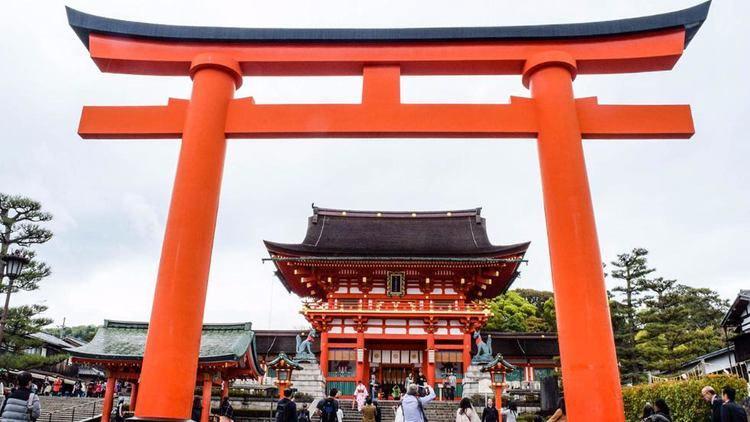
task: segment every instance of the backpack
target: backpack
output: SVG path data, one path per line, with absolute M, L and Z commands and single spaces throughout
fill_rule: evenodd
M 290 409 L 289 403 L 290 405 L 290 400 L 286 399 L 278 402 L 276 412 L 276 419 L 275 417 L 276 422 L 285 422 L 290 420 L 287 415 Z
M 320 418 L 321 422 L 337 422 L 338 418 L 337 417 L 337 405 L 334 399 L 328 398 L 323 401 L 321 408 L 322 413 Z

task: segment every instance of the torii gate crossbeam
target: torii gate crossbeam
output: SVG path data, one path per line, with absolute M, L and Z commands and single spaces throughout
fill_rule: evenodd
M 620 73 L 671 70 L 707 16 L 710 2 L 677 12 L 619 21 L 540 26 L 400 29 L 254 29 L 170 26 L 122 21 L 92 16 L 68 8 L 68 20 L 101 71 L 130 74 L 191 76 L 194 84 L 190 100 L 170 99 L 166 106 L 120 107 L 84 107 L 78 133 L 84 138 L 103 139 L 182 138 L 182 142 L 157 280 L 135 418 L 144 420 L 189 419 L 227 138 L 335 137 L 424 137 L 537 138 L 556 306 L 564 387 L 570 420 L 624 421 L 619 374 L 581 139 L 688 138 L 695 132 L 688 105 L 600 105 L 595 98 L 574 99 L 572 82 L 578 74 Z M 531 88 L 531 98 L 512 98 L 508 104 L 401 104 L 399 83 L 401 75 L 459 75 L 500 74 L 522 75 L 523 84 Z M 232 99 L 244 75 L 363 75 L 362 104 L 258 105 L 251 98 Z

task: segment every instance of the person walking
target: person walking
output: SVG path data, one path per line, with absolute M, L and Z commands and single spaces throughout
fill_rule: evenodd
M 553 415 L 548 420 L 548 422 L 565 422 L 567 421 L 565 401 L 564 398 L 559 398 L 557 409 Z
M 705 401 L 709 403 L 711 410 L 711 422 L 722 422 L 721 415 L 721 410 L 723 402 L 721 397 L 717 394 L 714 388 L 710 386 L 704 386 L 701 391 L 701 395 Z
M 721 422 L 747 422 L 748 418 L 747 414 L 743 407 L 735 402 L 736 394 L 736 390 L 726 385 L 722 390 L 722 398 L 724 402 L 721 409 Z
M 404 387 L 407 392 L 408 390 L 410 385 L 415 383 L 414 381 L 414 377 L 412 372 L 409 372 L 406 379 L 405 378 Z
M 418 372 L 416 380 L 417 385 L 424 387 L 427 383 L 426 377 L 424 375 L 421 370 L 418 370 Z
M 352 409 L 356 407 L 357 411 L 361 412 L 365 404 L 365 401 L 369 394 L 366 387 L 361 380 L 358 382 L 354 392 L 354 400 L 352 404 Z
M 659 398 L 655 400 L 653 407 L 654 413 L 650 416 L 644 419 L 644 422 L 672 422 L 670 409 L 664 400 Z
M 653 407 L 650 403 L 646 403 L 642 411 L 641 421 L 643 422 L 647 422 L 651 419 L 649 418 L 654 414 L 654 410 Z
M 398 384 L 394 384 L 393 388 L 392 389 L 391 394 L 393 398 L 393 400 L 400 400 L 401 396 L 401 390 Z
M 455 374 L 452 370 L 448 378 L 449 386 L 449 400 L 453 401 L 454 399 L 455 401 L 455 395 L 457 384 L 457 379 Z
M 517 420 L 518 412 L 516 403 L 512 402 L 511 401 L 508 405 L 507 409 L 502 409 L 501 411 L 501 415 L 505 417 L 505 422 L 517 422 Z
M 229 397 L 224 397 L 221 401 L 219 410 L 220 422 L 233 422 L 233 408 L 230 402 Z M 295 413 L 295 418 L 288 422 L 296 422 L 296 411 Z M 210 407 L 208 411 L 210 415 Z
M 376 415 L 377 409 L 372 403 L 372 398 L 368 397 L 362 410 L 362 422 L 376 422 Z
M 339 405 L 336 399 L 338 393 L 338 389 L 332 388 L 329 393 L 328 397 L 318 403 L 316 407 L 317 408 L 317 412 L 320 416 L 320 422 L 338 422 L 337 414 L 339 409 Z
M 196 422 L 201 420 L 202 408 L 202 402 L 201 397 L 197 396 L 194 396 L 194 398 L 191 413 L 191 419 Z
M 474 409 L 470 399 L 466 397 L 460 401 L 459 407 L 456 414 L 455 422 L 480 422 L 480 419 Z
M 429 386 L 423 387 L 424 391 L 426 391 L 426 395 L 420 398 L 419 391 L 420 387 L 416 384 L 410 384 L 404 397 L 401 402 L 401 410 L 404 422 L 426 422 L 424 407 L 425 406 L 435 399 L 436 395 L 433 389 Z
M 62 394 L 62 388 L 63 382 L 61 378 L 57 377 L 54 382 L 52 388 L 53 396 L 61 396 Z
M 41 414 L 41 407 L 39 397 L 31 391 L 31 383 L 32 377 L 29 372 L 24 371 L 18 374 L 17 387 L 13 393 L 7 397 L 0 411 L 0 421 L 5 422 L 33 422 L 37 420 Z
M 124 417 L 124 398 L 120 397 L 115 408 L 115 422 L 124 422 L 125 418 Z
M 310 414 L 307 403 L 303 403 L 301 409 L 298 413 L 297 422 L 309 422 L 311 421 Z
M 375 422 L 382 422 L 382 411 L 380 407 L 379 403 L 377 399 L 373 398 L 372 403 L 373 405 L 376 409 L 375 418 Z
M 484 408 L 481 419 L 481 422 L 500 422 L 498 410 L 495 406 L 494 399 L 487 399 L 485 408 Z

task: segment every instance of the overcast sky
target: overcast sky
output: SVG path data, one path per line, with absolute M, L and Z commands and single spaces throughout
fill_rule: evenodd
M 100 324 L 103 319 L 148 320 L 178 150 L 180 141 L 83 141 L 75 134 L 82 105 L 164 105 L 169 97 L 188 98 L 190 79 L 100 73 L 67 23 L 62 1 L 3 1 L 4 18 L 0 46 L 0 129 L 0 192 L 31 196 L 56 216 L 50 226 L 56 237 L 37 252 L 55 271 L 36 292 L 13 295 L 12 304 L 44 302 L 56 324 Z M 491 240 L 496 244 L 531 241 L 528 261 L 514 287 L 552 289 L 536 148 L 533 140 L 425 140 L 231 140 L 228 148 L 206 308 L 206 322 L 253 321 L 255 328 L 294 328 L 304 326 L 298 297 L 288 294 L 273 276 L 273 264 L 260 262 L 267 255 L 261 241 L 301 242 L 313 201 L 319 206 L 376 210 L 428 210 L 482 207 Z M 749 155 L 750 39 L 747 35 L 750 2 L 743 0 L 715 1 L 707 21 L 673 71 L 630 75 L 580 76 L 575 83 L 577 97 L 598 95 L 601 103 L 656 104 L 692 104 L 697 134 L 689 141 L 590 141 L 584 145 L 604 260 L 635 247 L 646 247 L 659 274 L 693 286 L 716 288 L 724 298 L 733 298 L 739 289 L 750 287 Z M 699 3 L 695 0 L 537 0 L 413 1 L 403 0 L 351 1 L 116 1 L 70 0 L 67 4 L 82 11 L 109 17 L 169 24 L 256 27 L 377 27 L 488 26 L 574 22 L 616 19 L 673 11 Z M 512 95 L 529 96 L 518 76 L 496 77 L 403 77 L 403 102 L 502 103 Z M 257 103 L 359 102 L 361 78 L 282 78 L 247 78 L 236 96 L 253 96 Z

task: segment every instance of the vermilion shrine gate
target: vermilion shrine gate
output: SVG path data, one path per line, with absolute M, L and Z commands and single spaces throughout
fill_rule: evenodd
M 164 241 L 146 347 L 136 417 L 142 419 L 189 419 L 196 371 L 205 296 L 227 138 L 336 137 L 417 137 L 537 138 L 555 296 L 564 387 L 571 421 L 597 414 L 601 420 L 624 421 L 619 376 L 581 139 L 688 138 L 694 133 L 689 105 L 599 105 L 595 98 L 574 99 L 572 83 L 577 75 L 671 70 L 707 16 L 710 1 L 685 10 L 654 16 L 595 23 L 507 27 L 394 29 L 254 29 L 170 26 L 121 21 L 92 16 L 68 8 L 68 20 L 102 72 L 189 76 L 194 80 L 191 100 L 170 100 L 167 106 L 121 107 L 84 107 L 78 134 L 85 138 L 182 138 L 182 143 Z M 453 75 L 516 74 L 531 91 L 531 98 L 512 98 L 509 104 L 476 105 L 400 103 L 400 75 Z M 245 75 L 363 75 L 362 104 L 330 105 L 258 105 L 251 98 L 232 99 Z

